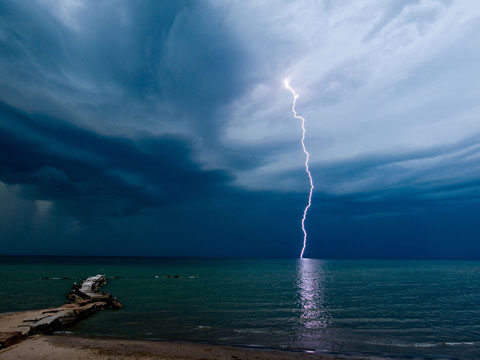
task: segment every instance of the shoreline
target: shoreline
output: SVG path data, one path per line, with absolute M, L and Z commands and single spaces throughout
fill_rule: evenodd
M 423 359 L 428 360 L 436 359 L 436 356 L 428 356 L 401 354 L 346 352 L 333 352 L 303 348 L 276 347 L 257 344 L 239 344 L 197 340 L 180 340 L 156 338 L 134 338 L 72 333 L 68 326 L 63 329 L 48 333 L 39 333 L 31 335 L 24 334 L 23 339 L 4 348 L 0 348 L 0 359 L 50 360 L 79 359 L 85 360 L 121 358 L 126 359 L 151 360 L 149 359 L 177 360 L 181 359 L 192 360 L 228 359 L 233 360 L 261 360 L 266 359 L 293 360 L 300 358 L 330 360 L 336 359 L 351 360 L 378 360 L 383 359 L 387 360 L 412 359 L 419 360 Z M 8 325 L 10 319 L 38 316 L 45 311 L 49 312 L 51 309 L 0 313 L 0 324 L 6 320 Z M 205 357 L 203 352 L 210 352 L 216 356 L 210 357 Z M 448 359 L 461 359 L 454 357 L 444 357 Z M 118 352 L 118 346 L 122 347 L 122 352 Z M 19 320 L 13 320 L 14 325 Z M 127 355 L 124 354 L 123 350 L 127 351 Z
M 148 360 L 153 359 L 174 360 L 217 360 L 221 359 L 240 360 L 265 360 L 269 359 L 288 360 L 302 359 L 321 360 L 331 360 L 335 359 L 356 360 L 407 359 L 400 357 L 386 357 L 374 355 L 352 355 L 321 353 L 314 353 L 300 350 L 267 348 L 251 346 L 242 346 L 180 341 L 146 340 L 140 340 L 105 338 L 99 338 L 66 334 L 56 334 L 52 335 L 35 335 L 17 344 L 0 351 L 0 358 L 7 360 L 39 360 L 47 358 L 53 360 L 75 359 L 90 360 L 96 359 L 103 360 L 115 358 L 122 359 Z

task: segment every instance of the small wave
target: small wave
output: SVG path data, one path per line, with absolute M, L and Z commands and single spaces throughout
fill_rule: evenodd
M 370 342 L 365 342 L 368 344 L 373 345 L 386 346 L 405 347 L 420 347 L 424 348 L 429 347 L 434 347 L 438 345 L 439 344 L 431 343 L 415 343 L 411 344 L 405 343 L 389 342 L 391 343 L 384 342 L 372 341 Z
M 247 329 L 235 329 L 234 332 L 241 333 L 254 333 L 259 334 L 263 333 L 267 333 L 269 332 L 265 330 Z
M 394 343 L 380 342 L 373 341 L 371 342 L 366 342 L 367 344 L 385 346 L 407 347 L 411 347 L 426 348 L 439 346 L 443 345 L 452 346 L 456 346 L 467 345 L 471 346 L 475 345 L 475 342 L 450 342 L 428 343 L 415 343 L 411 344 L 405 343 L 398 343 L 392 342 Z
M 431 343 L 416 343 L 412 345 L 415 347 L 434 347 L 438 345 L 439 344 Z M 406 346 L 408 346 L 407 344 Z
M 213 326 L 200 325 L 196 327 L 199 329 L 209 329 Z

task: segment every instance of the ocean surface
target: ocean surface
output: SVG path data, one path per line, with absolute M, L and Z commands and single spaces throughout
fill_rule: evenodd
M 426 261 L 351 261 L 304 259 L 191 259 L 137 258 L 17 257 L 0 257 L 0 313 L 61 305 L 75 280 L 100 273 L 111 278 L 105 290 L 122 300 L 124 309 L 102 311 L 68 329 L 75 334 L 155 340 L 180 340 L 267 347 L 317 352 L 438 358 L 480 358 L 480 262 Z

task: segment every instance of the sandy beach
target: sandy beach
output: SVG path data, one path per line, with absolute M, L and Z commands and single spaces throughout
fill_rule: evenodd
M 283 360 L 306 359 L 346 359 L 350 360 L 371 359 L 383 359 L 379 357 L 365 357 L 334 355 L 313 354 L 263 349 L 180 342 L 137 341 L 129 340 L 107 339 L 98 339 L 59 335 L 43 336 L 33 336 L 20 343 L 0 351 L 0 360 L 91 360 L 124 359 L 147 360 L 153 359 L 172 360 L 217 360 L 221 359 L 238 360 L 267 360 L 274 359 Z

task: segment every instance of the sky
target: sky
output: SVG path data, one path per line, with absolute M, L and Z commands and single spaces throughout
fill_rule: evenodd
M 298 257 L 304 240 L 300 224 L 309 189 L 301 143 L 301 123 L 291 115 L 292 95 L 283 85 L 286 78 L 299 94 L 296 111 L 306 119 L 306 140 L 315 190 L 306 222 L 308 238 L 305 256 L 319 258 L 381 258 L 480 259 L 480 165 L 480 3 L 464 0 L 306 1 L 236 1 L 8 0 L 0 2 L 0 254 L 77 255 Z

